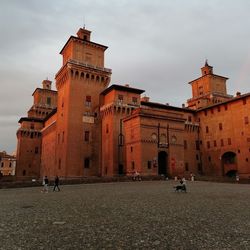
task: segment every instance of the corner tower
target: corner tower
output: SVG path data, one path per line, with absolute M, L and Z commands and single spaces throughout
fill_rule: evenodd
M 192 98 L 186 101 L 189 108 L 195 109 L 199 109 L 213 104 L 225 101 L 233 97 L 229 95 L 228 96 L 226 86 L 226 82 L 228 79 L 227 77 L 216 75 L 213 72 L 213 67 L 208 64 L 207 60 L 206 59 L 205 64 L 201 69 L 201 72 L 202 76 L 188 83 L 192 86 Z
M 63 65 L 56 75 L 56 86 L 58 91 L 57 128 L 56 156 L 55 163 L 59 173 L 61 176 L 72 177 L 100 175 L 99 171 L 101 146 L 100 124 L 99 113 L 99 95 L 108 85 L 110 81 L 111 70 L 104 67 L 104 54 L 107 47 L 91 41 L 91 31 L 81 27 L 77 32 L 77 36 L 71 36 L 66 43 L 60 53 L 63 57 Z

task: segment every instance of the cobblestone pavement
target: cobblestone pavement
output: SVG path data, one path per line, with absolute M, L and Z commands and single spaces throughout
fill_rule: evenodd
M 0 189 L 0 249 L 8 250 L 23 249 L 193 249 L 250 249 L 250 185 L 201 182 L 188 183 L 188 193 L 178 193 L 173 191 L 174 181 L 143 181 L 141 182 L 132 182 L 97 184 L 88 184 L 65 186 L 61 186 L 61 192 L 40 193 L 42 188 L 35 187 L 31 188 L 5 189 Z

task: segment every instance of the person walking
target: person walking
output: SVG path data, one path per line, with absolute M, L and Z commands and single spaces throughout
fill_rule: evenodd
M 43 181 L 43 188 L 42 192 L 47 193 L 48 193 L 49 189 L 48 190 L 49 181 L 47 176 L 44 176 Z
M 59 178 L 60 177 L 56 176 L 54 182 L 54 186 L 53 191 L 57 190 L 56 189 L 56 187 L 58 191 L 60 191 L 59 184 Z

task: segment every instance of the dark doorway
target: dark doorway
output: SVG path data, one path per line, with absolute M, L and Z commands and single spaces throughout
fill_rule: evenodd
M 159 175 L 163 175 L 166 176 L 167 174 L 167 153 L 164 151 L 162 151 L 158 153 L 158 173 Z
M 237 158 L 235 153 L 230 151 L 225 153 L 224 153 L 221 158 L 222 166 L 222 175 L 226 175 L 231 177 L 236 175 L 237 171 Z
M 119 164 L 118 173 L 119 175 L 123 175 L 124 173 L 123 169 L 123 165 L 121 164 Z

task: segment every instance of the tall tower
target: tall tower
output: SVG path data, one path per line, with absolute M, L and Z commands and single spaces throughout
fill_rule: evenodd
M 41 148 L 43 123 L 45 117 L 49 115 L 56 107 L 57 103 L 57 92 L 51 89 L 51 85 L 52 81 L 46 80 L 42 81 L 43 88 L 36 88 L 33 94 L 33 106 L 29 109 L 27 117 L 23 117 L 19 120 L 20 126 L 17 132 L 17 158 L 16 175 L 19 179 L 24 178 L 39 178 L 40 173 L 41 153 Z
M 226 84 L 226 81 L 229 79 L 223 76 L 213 74 L 213 67 L 208 64 L 207 59 L 205 63 L 205 64 L 201 69 L 201 77 L 198 78 L 188 83 L 192 85 L 192 98 L 188 100 L 187 101 L 188 107 L 194 109 L 198 109 L 217 103 L 228 100 L 229 99 L 233 97 L 227 94 Z
M 56 149 L 56 155 L 55 164 L 61 176 L 74 177 L 99 175 L 100 156 L 101 148 L 101 131 L 99 115 L 99 98 L 100 94 L 108 85 L 110 81 L 111 70 L 104 67 L 104 54 L 107 47 L 91 41 L 91 31 L 81 27 L 77 32 L 77 36 L 71 36 L 66 43 L 60 53 L 63 57 L 63 65 L 56 75 L 56 85 L 58 92 L 57 124 L 56 129 L 57 136 Z

